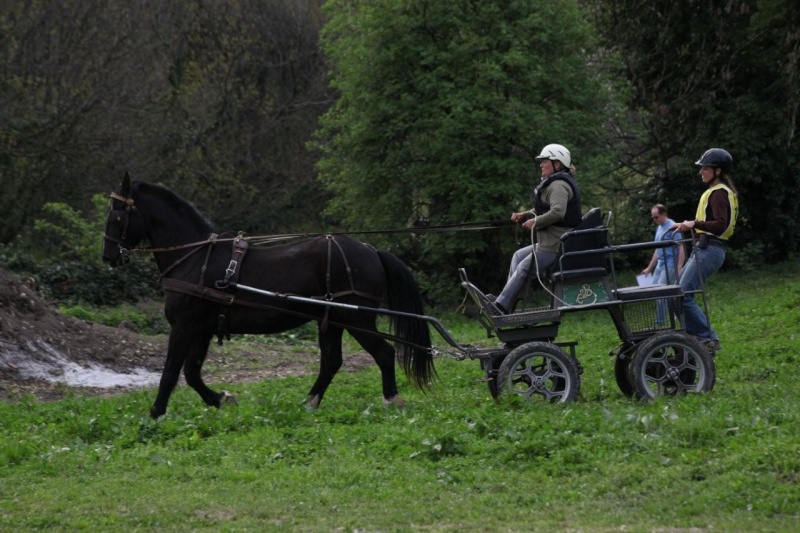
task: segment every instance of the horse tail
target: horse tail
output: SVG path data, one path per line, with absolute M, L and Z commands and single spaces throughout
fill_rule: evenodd
M 389 316 L 394 335 L 404 341 L 397 346 L 398 358 L 407 377 L 422 389 L 429 387 L 436 376 L 431 345 L 431 340 L 427 322 L 410 317 L 401 317 Z M 424 315 L 423 303 L 418 286 L 409 268 L 395 256 L 386 251 L 378 250 L 378 255 L 383 265 L 387 281 L 388 309 L 418 315 Z

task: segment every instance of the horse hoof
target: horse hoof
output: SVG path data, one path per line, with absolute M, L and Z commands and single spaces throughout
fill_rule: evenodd
M 406 402 L 401 396 L 397 395 L 389 399 L 384 398 L 384 406 L 392 406 L 400 408 L 404 407 Z
M 316 395 L 308 398 L 305 407 L 307 412 L 311 412 L 316 411 L 319 407 L 321 401 L 320 397 Z
M 235 396 L 227 391 L 222 391 L 220 399 L 220 408 L 226 405 L 238 405 L 238 403 Z

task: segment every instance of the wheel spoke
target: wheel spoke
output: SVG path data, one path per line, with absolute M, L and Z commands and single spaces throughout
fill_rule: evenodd
M 528 400 L 535 394 L 541 395 L 548 401 L 563 397 L 565 393 L 563 384 L 567 381 L 566 371 L 558 363 L 548 358 L 532 357 L 520 362 L 513 374 L 514 391 L 518 394 L 522 395 Z
M 531 401 L 535 396 L 549 402 L 565 402 L 574 401 L 578 394 L 580 383 L 576 362 L 555 345 L 543 342 L 532 342 L 516 348 L 508 354 L 501 364 L 498 373 L 498 390 L 521 396 L 526 401 Z
M 699 345 L 686 334 L 670 332 L 653 337 L 642 343 L 637 351 L 635 358 L 638 364 L 630 372 L 637 389 L 637 395 L 641 397 L 655 397 L 664 395 L 675 396 L 690 392 L 702 392 L 713 388 L 714 377 L 713 360 L 704 359 L 705 353 Z

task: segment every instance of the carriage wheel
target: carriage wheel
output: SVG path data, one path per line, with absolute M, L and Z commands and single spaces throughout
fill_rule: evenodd
M 635 342 L 624 341 L 617 349 L 614 355 L 614 373 L 616 382 L 620 390 L 625 396 L 630 397 L 634 396 L 634 389 L 630 379 L 630 367 L 636 348 Z
M 631 364 L 631 356 L 629 355 L 618 354 L 615 358 L 614 375 L 615 373 L 616 382 L 620 390 L 625 396 L 630 397 L 634 395 L 634 389 L 629 377 L 629 371 Z
M 498 377 L 497 372 L 493 372 L 492 375 L 487 375 L 487 384 L 492 398 L 497 399 L 499 395 L 499 393 L 497 385 L 497 381 Z
M 498 383 L 499 375 L 498 377 L 499 367 L 506 356 L 508 352 L 506 352 L 501 354 L 492 356 L 490 361 L 486 361 L 486 381 L 491 395 L 493 399 L 497 399 L 499 395 Z
M 661 396 L 676 396 L 688 392 L 704 392 L 712 390 L 715 382 L 715 366 L 713 358 L 696 338 L 682 332 L 669 331 L 654 335 L 641 343 L 635 353 L 629 369 L 629 378 L 637 398 L 653 398 Z
M 526 401 L 531 401 L 536 395 L 550 402 L 571 402 L 576 400 L 579 393 L 580 381 L 577 362 L 556 345 L 545 342 L 532 342 L 518 347 L 511 351 L 502 362 L 498 371 L 497 386 L 500 395 L 514 394 L 523 396 Z

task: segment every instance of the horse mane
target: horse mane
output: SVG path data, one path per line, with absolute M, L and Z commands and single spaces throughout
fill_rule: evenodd
M 209 233 L 215 230 L 215 226 L 211 219 L 190 202 L 164 186 L 140 181 L 131 181 L 131 196 L 135 196 L 135 191 L 140 190 L 146 193 L 156 195 L 165 203 L 167 208 L 190 215 L 198 225 L 200 225 L 207 229 Z

